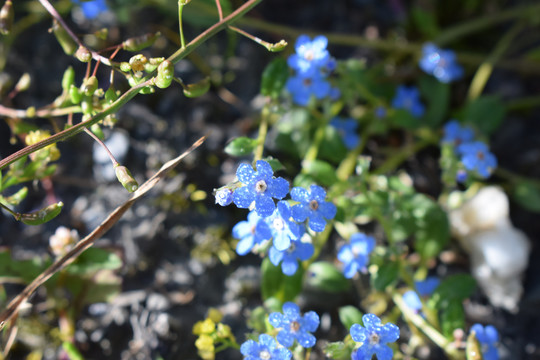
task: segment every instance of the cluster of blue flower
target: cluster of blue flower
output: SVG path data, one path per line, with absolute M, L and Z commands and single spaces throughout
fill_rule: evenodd
M 79 4 L 85 17 L 90 20 L 94 19 L 98 16 L 103 12 L 107 11 L 107 6 L 104 0 L 92 0 L 88 1 L 72 0 L 73 4 Z
M 360 142 L 360 137 L 357 133 L 358 123 L 355 119 L 351 118 L 334 117 L 330 122 L 330 124 L 338 133 L 341 137 L 345 146 L 348 150 L 352 150 L 358 146 Z
M 292 358 L 292 353 L 288 348 L 294 345 L 295 341 L 304 348 L 310 348 L 315 345 L 316 339 L 312 332 L 316 331 L 320 322 L 318 314 L 313 311 L 306 312 L 302 317 L 298 305 L 287 301 L 282 307 L 283 313 L 275 312 L 269 315 L 269 323 L 277 329 L 281 329 L 276 336 L 277 341 L 271 336 L 263 333 L 259 337 L 259 342 L 250 339 L 242 344 L 240 350 L 245 360 L 288 360 Z M 399 338 L 400 332 L 398 327 L 391 323 L 382 324 L 380 319 L 375 314 L 365 314 L 362 318 L 364 326 L 357 324 L 351 326 L 350 333 L 353 340 L 362 344 L 352 353 L 352 360 L 370 360 L 374 354 L 380 360 L 390 360 L 393 355 L 393 351 L 387 344 L 395 341 Z
M 397 88 L 396 93 L 392 101 L 392 107 L 395 109 L 401 109 L 408 110 L 414 117 L 419 118 L 423 116 L 425 112 L 425 107 L 420 100 L 420 93 L 418 89 L 414 86 L 406 86 L 402 85 Z
M 420 297 L 425 298 L 431 295 L 435 290 L 438 286 L 440 282 L 439 278 L 431 276 L 422 281 L 415 281 L 415 290 L 409 290 L 403 294 L 403 299 L 406 305 L 413 310 L 418 313 L 422 308 L 422 303 Z
M 467 171 L 474 172 L 483 178 L 489 177 L 491 173 L 497 166 L 497 159 L 489 150 L 488 146 L 483 142 L 474 140 L 474 133 L 473 129 L 467 126 L 461 126 L 457 120 L 451 120 L 444 126 L 444 135 L 442 139 L 442 143 L 449 143 L 454 145 L 456 155 L 461 158 L 461 162 Z M 458 181 L 462 182 L 466 179 L 467 173 L 461 171 L 458 175 Z
M 442 50 L 432 43 L 428 43 L 423 46 L 422 53 L 422 57 L 419 62 L 419 67 L 428 74 L 432 75 L 441 82 L 445 83 L 449 83 L 462 77 L 464 72 L 462 67 L 456 62 L 456 54 L 451 50 Z
M 216 203 L 225 206 L 233 203 L 240 208 L 250 208 L 254 203 L 254 209 L 248 214 L 247 221 L 242 221 L 235 225 L 232 232 L 234 237 L 239 239 L 236 250 L 239 255 L 244 255 L 250 252 L 256 245 L 260 245 L 266 241 L 272 240 L 272 246 L 269 251 L 269 259 L 276 266 L 281 265 L 283 273 L 289 276 L 295 274 L 298 268 L 298 260 L 303 261 L 311 258 L 314 252 L 314 246 L 308 241 L 304 241 L 306 232 L 306 224 L 313 232 L 321 232 L 325 229 L 327 221 L 334 218 L 337 210 L 335 205 L 326 201 L 326 191 L 318 185 L 311 185 L 309 190 L 299 187 L 294 187 L 290 192 L 291 198 L 296 204 L 291 206 L 288 201 L 283 200 L 289 192 L 289 183 L 281 177 L 275 178 L 270 163 L 259 159 L 256 163 L 256 172 L 250 164 L 244 163 L 239 166 L 236 173 L 237 178 L 243 186 L 237 187 L 234 191 L 226 187 L 216 192 Z M 277 206 L 273 199 L 278 200 Z
M 330 55 L 327 49 L 328 41 L 326 37 L 322 36 L 315 37 L 313 41 L 306 35 L 301 35 L 297 40 L 295 46 L 296 53 L 292 54 L 288 59 L 288 66 L 295 71 L 295 75 L 289 78 L 286 84 L 286 88 L 291 94 L 294 102 L 299 105 L 303 106 L 307 105 L 312 96 L 319 100 L 329 96 L 335 99 L 341 94 L 337 88 L 333 88 L 327 80 L 330 73 L 336 69 L 336 62 Z

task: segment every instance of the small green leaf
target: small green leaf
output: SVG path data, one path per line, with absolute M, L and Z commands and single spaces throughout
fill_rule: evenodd
M 362 324 L 362 318 L 363 314 L 357 307 L 350 305 L 339 308 L 339 318 L 345 329 L 349 330 L 353 324 Z
M 489 135 L 493 133 L 500 125 L 506 114 L 506 109 L 502 102 L 498 96 L 489 95 L 487 96 L 482 96 L 467 105 L 464 110 L 464 123 L 474 124 L 482 134 Z
M 28 225 L 38 225 L 43 224 L 53 219 L 60 214 L 63 204 L 62 202 L 59 202 L 48 206 L 40 210 L 31 213 L 21 214 L 20 221 Z
M 347 360 L 351 359 L 352 348 L 343 342 L 331 342 L 333 343 L 328 343 L 324 349 L 324 352 L 327 357 L 336 360 Z
M 246 137 L 238 137 L 233 140 L 225 147 L 224 151 L 228 154 L 232 156 L 243 156 L 251 154 L 255 148 L 257 144 L 257 140 Z
M 465 315 L 461 301 L 451 301 L 441 311 L 440 317 L 441 319 L 441 325 L 443 334 L 448 338 L 452 338 L 453 332 L 457 329 L 465 329 Z
M 456 301 L 460 303 L 471 296 L 476 288 L 476 281 L 469 274 L 455 274 L 444 279 L 434 292 L 429 301 L 432 308 L 440 309 L 449 306 L 449 302 Z
M 523 181 L 515 185 L 512 190 L 511 195 L 514 201 L 515 201 L 527 210 L 539 213 L 540 211 L 540 188 L 531 182 Z
M 440 254 L 444 247 L 448 243 L 450 236 L 450 226 L 446 212 L 434 201 L 425 195 L 421 194 L 416 194 L 411 199 L 409 206 L 416 223 L 415 240 L 414 244 L 416 249 L 424 259 L 429 259 L 435 257 Z
M 98 248 L 89 248 L 78 257 L 76 261 L 67 267 L 67 271 L 72 274 L 89 274 L 94 273 L 100 270 L 115 270 L 121 267 L 123 263 L 119 256 L 107 250 Z
M 321 160 L 314 160 L 312 161 L 306 161 L 303 165 L 306 172 L 309 175 L 319 184 L 327 187 L 331 186 L 337 182 L 338 180 L 336 173 L 336 170 L 333 166 L 326 162 Z
M 423 118 L 423 123 L 427 123 L 430 127 L 435 128 L 446 119 L 450 97 L 450 85 L 441 82 L 431 76 L 423 76 L 420 80 L 419 86 L 423 97 L 427 100 L 427 107 L 426 112 Z
M 435 11 L 427 11 L 422 8 L 418 6 L 413 6 L 411 13 L 412 20 L 414 21 L 415 27 L 417 29 L 423 34 L 425 38 L 431 39 L 435 38 L 439 34 L 440 30 L 438 26 L 437 21 L 435 14 Z
M 84 360 L 84 358 L 82 355 L 73 343 L 66 341 L 62 342 L 62 347 L 68 356 L 69 360 Z
M 307 270 L 307 285 L 316 289 L 332 293 L 344 292 L 349 290 L 351 284 L 349 280 L 345 278 L 341 271 L 340 271 L 331 263 L 323 261 L 315 262 L 310 265 Z
M 387 261 L 380 265 L 376 271 L 371 272 L 371 281 L 372 285 L 375 289 L 379 291 L 383 291 L 389 286 L 394 283 L 398 280 L 399 272 L 399 263 L 394 261 Z
M 262 74 L 261 89 L 261 94 L 267 96 L 271 97 L 273 99 L 277 99 L 281 93 L 289 76 L 289 69 L 287 63 L 285 59 L 280 57 L 275 59 L 267 65 Z
M 15 194 L 12 195 L 7 197 L 2 197 L 0 194 L 0 200 L 2 199 L 7 203 L 14 206 L 18 205 L 22 201 L 25 199 L 28 194 L 28 188 L 26 187 L 22 187 L 22 188 L 18 190 Z
M 395 109 L 388 112 L 387 118 L 390 124 L 397 128 L 404 129 L 413 130 L 419 128 L 423 123 L 421 120 L 413 116 L 408 110 L 400 109 Z
M 282 302 L 294 300 L 302 290 L 302 284 L 303 270 L 301 266 L 300 266 L 295 274 L 291 276 L 284 275 L 280 266 L 274 266 L 267 257 L 265 258 L 261 266 L 262 274 L 261 294 L 264 300 L 274 297 Z

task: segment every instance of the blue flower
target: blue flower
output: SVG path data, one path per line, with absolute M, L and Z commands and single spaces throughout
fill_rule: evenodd
M 295 46 L 296 53 L 291 55 L 288 59 L 288 66 L 297 71 L 297 73 L 302 74 L 317 72 L 322 68 L 327 67 L 331 71 L 335 65 L 329 64 L 330 56 L 326 48 L 328 44 L 327 38 L 323 36 L 316 36 L 312 42 L 308 35 L 300 35 L 297 40 Z
M 280 262 L 282 262 L 281 266 L 283 274 L 290 276 L 294 275 L 298 268 L 298 260 L 303 261 L 308 260 L 314 253 L 314 248 L 312 244 L 298 240 L 292 240 L 288 249 L 281 251 L 272 246 L 269 251 L 269 259 L 274 266 L 278 266 Z
M 473 330 L 476 334 L 476 337 L 482 346 L 483 360 L 499 360 L 499 355 L 495 345 L 499 337 L 498 332 L 493 326 L 489 325 L 484 327 L 480 324 L 474 324 L 471 328 L 471 333 Z
M 491 173 L 497 166 L 497 158 L 489 151 L 488 147 L 485 143 L 478 141 L 462 144 L 456 149 L 461 155 L 461 161 L 466 169 L 469 171 L 475 171 L 483 178 L 489 177 Z
M 369 260 L 369 254 L 375 249 L 375 239 L 362 233 L 354 233 L 350 239 L 350 243 L 343 246 L 340 249 L 337 256 L 340 261 L 344 263 L 344 267 L 343 271 L 346 278 L 351 278 L 359 271 L 365 271 Z
M 330 220 L 335 217 L 337 210 L 336 206 L 333 203 L 325 201 L 326 193 L 324 189 L 317 185 L 311 185 L 309 193 L 306 189 L 300 187 L 296 187 L 291 190 L 291 199 L 300 203 L 292 207 L 292 215 L 294 220 L 298 222 L 302 222 L 309 218 L 309 228 L 316 232 L 322 232 L 326 225 L 326 219 Z
M 449 83 L 462 77 L 463 73 L 463 69 L 456 61 L 456 56 L 454 52 L 450 50 L 443 50 L 431 43 L 426 43 L 422 49 L 423 55 L 419 62 L 420 68 L 425 72 L 437 78 L 440 82 Z
M 299 306 L 291 302 L 287 302 L 282 306 L 283 314 L 278 312 L 271 313 L 269 316 L 269 321 L 272 326 L 283 329 L 278 334 L 276 338 L 279 343 L 286 347 L 291 347 L 294 343 L 295 339 L 303 348 L 310 348 L 314 346 L 316 342 L 316 338 L 310 333 L 317 330 L 320 321 L 317 313 L 313 311 L 306 312 L 303 317 L 300 313 Z
M 418 295 L 415 291 L 411 290 L 409 290 L 403 294 L 403 300 L 407 306 L 416 312 L 419 312 L 422 308 L 422 303 L 419 296 Z
M 381 119 L 386 117 L 387 112 L 386 108 L 382 106 L 378 106 L 375 110 L 374 113 L 376 118 Z
M 319 100 L 331 94 L 332 90 L 330 85 L 320 73 L 315 72 L 307 75 L 303 75 L 299 74 L 288 79 L 286 83 L 286 88 L 291 94 L 295 103 L 302 106 L 307 105 L 313 94 Z
M 420 281 L 415 281 L 415 286 L 417 291 L 420 296 L 425 297 L 430 296 L 440 284 L 440 280 L 438 277 L 434 276 L 430 276 L 425 279 L 426 280 Z
M 86 18 L 91 20 L 97 17 L 103 12 L 108 10 L 105 0 L 96 0 L 86 1 L 80 2 L 80 0 L 72 0 L 72 2 L 76 4 L 80 4 L 83 13 Z
M 391 323 L 382 324 L 380 319 L 375 314 L 365 314 L 362 318 L 364 325 L 364 327 L 358 324 L 352 325 L 350 331 L 351 336 L 354 341 L 362 343 L 360 347 L 353 353 L 352 358 L 354 360 L 371 360 L 373 355 L 375 354 L 378 360 L 391 360 L 393 355 L 392 349 L 386 345 L 387 343 L 394 342 L 399 338 L 400 332 L 398 327 Z
M 443 131 L 444 135 L 441 141 L 444 143 L 450 143 L 457 147 L 462 144 L 472 141 L 474 137 L 474 133 L 473 129 L 467 126 L 461 126 L 459 122 L 453 119 L 448 122 L 444 127 Z
M 360 139 L 359 135 L 356 133 L 358 126 L 358 122 L 351 118 L 345 118 L 335 117 L 330 121 L 330 125 L 334 127 L 342 138 L 345 145 L 347 149 L 351 150 L 358 146 Z
M 273 214 L 265 219 L 272 233 L 273 243 L 276 249 L 281 251 L 289 248 L 291 240 L 297 240 L 302 234 L 300 226 L 296 223 L 290 220 L 292 215 L 291 208 L 288 202 L 284 201 L 278 202 L 277 207 Z
M 263 218 L 259 217 L 255 211 L 253 211 L 248 214 L 248 220 L 237 223 L 233 228 L 232 233 L 233 237 L 240 240 L 237 245 L 236 252 L 240 255 L 245 255 L 250 252 L 254 245 L 262 243 L 263 241 L 271 239 L 272 233 L 268 225 Z
M 421 117 L 425 111 L 425 106 L 421 103 L 419 90 L 413 86 L 409 87 L 401 85 L 397 89 L 396 94 L 392 101 L 392 107 L 396 109 L 405 109 L 409 111 L 414 117 Z
M 240 164 L 237 170 L 236 174 L 240 182 L 246 185 L 235 190 L 233 197 L 234 203 L 240 208 L 249 208 L 253 201 L 255 201 L 255 209 L 258 215 L 262 217 L 270 216 L 274 211 L 276 207 L 272 198 L 281 199 L 285 197 L 289 190 L 289 183 L 281 177 L 277 178 L 273 177 L 273 171 L 269 163 L 263 160 L 257 160 L 256 165 L 257 171 L 254 171 L 251 165 L 246 163 Z
M 232 203 L 233 199 L 233 191 L 227 188 L 222 188 L 217 191 L 215 195 L 215 203 L 218 204 L 222 206 L 226 206 Z
M 248 340 L 241 345 L 240 350 L 245 360 L 288 360 L 292 358 L 292 353 L 288 349 L 278 346 L 274 338 L 267 334 L 260 334 L 258 343 L 253 340 Z

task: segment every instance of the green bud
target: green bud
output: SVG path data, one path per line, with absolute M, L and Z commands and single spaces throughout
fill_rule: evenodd
M 114 85 L 111 84 L 110 86 L 105 93 L 105 100 L 110 104 L 112 103 L 118 99 L 118 96 L 115 88 Z
M 72 55 L 76 52 L 77 48 L 77 44 L 71 37 L 63 27 L 59 24 L 57 20 L 53 20 L 52 31 L 63 50 L 66 55 Z
M 193 98 L 201 96 L 205 94 L 210 88 L 210 81 L 209 77 L 207 77 L 202 80 L 198 82 L 193 84 L 189 84 L 184 87 L 183 92 L 186 97 Z
M 19 220 L 28 225 L 39 225 L 47 222 L 51 220 L 56 217 L 60 213 L 63 206 L 63 202 L 59 202 L 48 206 L 40 210 L 31 213 L 25 214 L 20 214 L 20 218 Z
M 119 181 L 129 193 L 136 191 L 138 188 L 138 183 L 133 177 L 129 170 L 124 166 L 117 166 L 115 169 L 116 176 Z
M 89 115 L 91 114 L 93 110 L 93 106 L 92 97 L 90 96 L 83 96 L 81 103 L 81 108 L 84 115 Z
M 149 60 L 149 64 L 158 66 L 159 65 L 166 59 L 163 57 L 159 57 L 157 58 L 150 58 Z
M 131 70 L 131 65 L 127 62 L 121 62 L 120 65 L 120 70 L 123 72 L 130 72 Z
M 28 193 L 28 189 L 27 187 L 23 187 L 14 194 L 8 197 L 3 198 L 7 203 L 14 206 L 18 205 L 21 201 L 25 199 Z M 0 198 L 2 198 L 1 195 Z
M 90 76 L 89 78 L 85 79 L 81 88 L 81 91 L 87 96 L 92 96 L 97 89 L 98 87 L 98 81 L 96 76 Z
M 182 5 L 183 6 L 188 4 L 191 0 L 179 0 L 179 5 Z
M 102 29 L 95 31 L 94 34 L 98 39 L 102 40 L 106 40 L 108 36 L 108 29 L 106 28 L 102 28 Z
M 75 72 L 73 68 L 74 67 L 69 66 L 66 70 L 63 75 L 62 82 L 62 88 L 65 92 L 69 92 L 69 90 L 72 84 L 74 84 L 75 76 Z
M 166 88 L 171 85 L 173 79 L 174 73 L 174 65 L 170 61 L 164 60 L 158 67 L 158 73 L 154 79 L 154 84 L 160 88 Z
M 6 0 L 6 1 L 0 11 L 0 33 L 4 35 L 8 35 L 12 29 L 14 17 L 14 12 L 11 0 Z
M 73 84 L 71 84 L 68 92 L 70 99 L 73 104 L 78 104 L 80 103 L 82 98 L 82 94 L 78 88 Z
M 29 73 L 24 73 L 19 80 L 16 85 L 15 88 L 17 92 L 22 92 L 28 89 L 31 83 L 31 78 Z
M 135 37 L 125 40 L 122 44 L 123 49 L 129 51 L 136 52 L 134 51 L 139 51 L 143 49 L 152 45 L 155 41 L 161 34 L 159 31 L 155 33 L 149 33 L 141 36 Z
M 35 117 L 36 113 L 36 108 L 33 106 L 29 107 L 28 107 L 26 111 L 26 115 L 28 118 L 32 118 Z
M 96 135 L 99 139 L 104 140 L 105 137 L 103 132 L 100 126 L 96 123 L 91 126 L 90 129 L 94 135 Z
M 138 54 L 130 58 L 129 63 L 131 67 L 132 70 L 136 72 L 144 70 L 144 66 L 148 61 L 146 57 L 142 54 Z
M 274 52 L 279 52 L 285 49 L 285 47 L 289 44 L 284 40 L 282 40 L 277 43 L 271 44 L 272 43 L 267 43 L 269 44 L 265 46 L 269 51 Z
M 86 48 L 80 45 L 75 54 L 75 57 L 80 61 L 84 63 L 90 62 L 92 58 L 92 55 L 90 51 Z

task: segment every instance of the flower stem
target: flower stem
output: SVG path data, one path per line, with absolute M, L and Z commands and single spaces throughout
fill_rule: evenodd
M 262 159 L 264 148 L 265 141 L 267 133 L 268 127 L 268 121 L 270 114 L 269 104 L 265 104 L 261 112 L 261 121 L 259 125 L 259 131 L 257 140 L 257 144 L 254 153 L 254 162 Z
M 115 167 L 119 166 L 119 164 L 117 160 L 116 160 L 114 156 L 108 148 L 100 138 L 98 137 L 91 131 L 86 128 L 84 128 L 84 131 L 90 136 L 98 143 L 104 148 L 110 158 L 111 161 L 113 165 L 113 167 Z
M 185 48 L 185 40 L 183 30 L 182 15 L 184 6 L 181 2 L 180 0 L 178 2 L 178 8 L 179 28 L 179 33 L 180 37 L 181 49 Z

